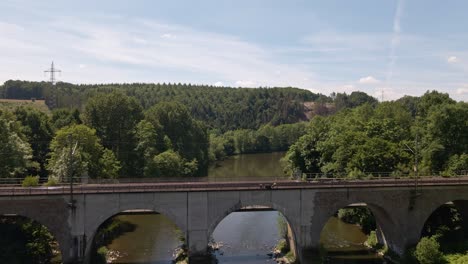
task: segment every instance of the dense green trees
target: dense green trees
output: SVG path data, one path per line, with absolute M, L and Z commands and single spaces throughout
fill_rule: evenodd
M 47 155 L 49 151 L 49 145 L 54 133 L 50 122 L 50 118 L 44 113 L 32 108 L 26 108 L 22 107 L 17 109 L 13 112 L 16 118 L 22 125 L 22 130 L 25 137 L 32 148 L 32 161 L 39 163 L 39 168 L 34 168 L 28 172 L 34 175 L 38 175 L 45 177 L 47 173 L 45 168 Z
M 396 101 L 381 103 L 377 105 L 367 103 L 351 110 L 346 109 L 333 116 L 327 117 L 316 117 L 309 123 L 312 128 L 290 148 L 287 155 L 290 171 L 299 170 L 310 173 L 336 173 L 354 177 L 366 176 L 366 172 L 392 172 L 396 174 L 409 173 L 415 170 L 417 160 L 419 173 L 428 175 L 441 172 L 447 175 L 453 175 L 467 169 L 466 164 L 466 153 L 468 149 L 468 104 L 451 100 L 448 95 L 435 92 L 429 92 L 420 98 L 406 97 Z
M 48 229 L 39 223 L 23 217 L 17 216 L 2 216 L 0 219 L 0 249 L 0 258 L 3 263 L 33 263 L 42 264 L 51 263 L 52 258 L 54 257 L 53 250 L 57 250 L 57 244 Z
M 267 125 L 263 126 L 258 130 L 252 130 L 244 129 L 229 131 L 223 134 L 218 134 L 214 132 L 210 134 L 209 153 L 210 160 L 221 160 L 228 156 L 236 154 L 257 153 L 279 151 L 286 151 L 300 136 L 304 135 L 306 128 L 306 122 L 299 122 L 301 123 L 287 124 L 276 126 Z
M 204 122 L 209 129 L 218 129 L 224 132 L 237 129 L 257 129 L 262 125 L 269 123 L 273 125 L 296 122 L 306 120 L 303 102 L 319 100 L 323 103 L 332 102 L 330 98 L 304 90 L 293 88 L 242 88 L 242 89 L 201 85 L 181 84 L 144 84 L 140 83 L 126 84 L 76 85 L 66 83 L 58 83 L 55 87 L 57 95 L 58 108 L 69 107 L 82 108 L 90 98 L 94 98 L 98 94 L 105 94 L 117 91 L 136 99 L 145 110 L 161 102 L 176 101 L 186 106 L 189 110 L 193 118 Z M 0 89 L 0 97 L 12 99 L 48 98 L 51 88 L 48 83 L 42 82 L 7 81 Z
M 421 239 L 421 240 L 418 244 L 415 251 L 415 256 L 416 258 L 420 264 L 436 264 L 445 263 L 442 252 L 438 249 L 440 248 L 439 244 L 435 238 L 433 237 L 427 238 L 429 237 L 425 237 Z
M 181 104 L 176 102 L 164 102 L 158 104 L 146 111 L 144 120 L 137 125 L 137 133 L 138 143 L 136 149 L 141 153 L 144 158 L 144 163 L 143 167 L 145 176 L 168 176 L 164 173 L 181 176 L 186 175 L 200 175 L 207 169 L 208 161 L 208 150 L 209 144 L 207 131 L 205 126 L 199 121 L 192 118 L 187 108 Z M 169 169 L 168 164 L 174 165 L 174 169 Z
M 56 135 L 52 141 L 50 146 L 51 150 L 50 157 L 48 161 L 48 168 L 52 174 L 49 177 L 55 178 L 59 181 L 67 180 L 70 174 L 74 177 L 80 177 L 86 173 L 92 178 L 117 178 L 120 167 L 119 163 L 111 151 L 102 146 L 95 130 L 84 125 L 74 125 L 62 128 L 56 132 Z
M 79 110 L 77 109 L 60 108 L 58 109 L 54 109 L 52 112 L 51 122 L 54 129 L 57 130 L 63 127 L 75 124 L 80 124 L 82 123 Z
M 83 116 L 84 123 L 90 127 L 94 128 L 104 147 L 113 151 L 115 155 L 122 165 L 122 175 L 131 175 L 132 171 L 136 164 L 137 157 L 133 151 L 136 147 L 135 130 L 135 126 L 143 117 L 142 109 L 136 99 L 127 96 L 119 92 L 114 92 L 109 94 L 99 94 L 89 99 L 84 109 Z
M 16 177 L 20 176 L 25 172 L 27 168 L 36 167 L 32 162 L 32 151 L 31 147 L 27 141 L 26 137 L 22 134 L 21 127 L 15 120 L 15 117 L 10 113 L 0 111 L 0 177 L 5 178 Z

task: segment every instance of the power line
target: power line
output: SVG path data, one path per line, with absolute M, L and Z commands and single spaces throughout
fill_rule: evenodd
M 52 60 L 51 67 L 51 68 L 44 71 L 45 74 L 50 74 L 50 82 L 53 86 L 54 85 L 56 84 L 56 80 L 55 73 L 61 73 L 61 70 L 55 68 L 54 66 L 54 62 Z
M 55 68 L 54 66 L 54 62 L 52 60 L 51 67 L 43 72 L 46 74 L 49 74 L 50 76 L 51 89 L 50 92 L 49 105 L 51 109 L 53 109 L 57 107 L 57 92 L 55 87 L 56 83 L 56 73 L 61 73 L 61 70 Z

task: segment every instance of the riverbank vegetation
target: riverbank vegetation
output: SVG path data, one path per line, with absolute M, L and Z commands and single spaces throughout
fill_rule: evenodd
M 298 263 L 294 252 L 292 251 L 294 250 L 291 244 L 292 236 L 290 228 L 284 216 L 280 213 L 278 213 L 277 220 L 277 225 L 278 231 L 280 238 L 272 253 L 272 257 L 274 258 L 277 263 L 291 264 Z
M 46 227 L 37 222 L 31 220 L 27 218 L 19 216 L 0 216 L 0 258 L 3 263 L 36 263 L 40 264 L 61 263 L 61 257 L 58 243 Z
M 93 247 L 91 257 L 91 263 L 101 264 L 108 263 L 108 261 L 114 258 L 113 254 L 107 247 L 112 241 L 127 232 L 131 232 L 135 230 L 136 226 L 132 223 L 115 218 L 111 218 L 106 221 L 99 227 L 98 231 L 95 236 L 93 242 Z
M 396 101 L 379 103 L 375 106 L 367 104 L 351 109 L 344 110 L 332 116 L 324 117 L 316 117 L 310 121 L 308 132 L 291 146 L 286 156 L 288 163 L 288 169 L 291 173 L 298 170 L 304 173 L 326 173 L 331 177 L 337 176 L 353 178 L 364 178 L 369 177 L 370 173 L 380 173 L 384 176 L 391 175 L 395 176 L 414 175 L 429 175 L 440 174 L 447 176 L 459 174 L 468 169 L 468 139 L 467 135 L 468 127 L 468 104 L 463 102 L 457 102 L 449 98 L 447 94 L 442 94 L 434 91 L 426 93 L 423 97 L 404 97 Z

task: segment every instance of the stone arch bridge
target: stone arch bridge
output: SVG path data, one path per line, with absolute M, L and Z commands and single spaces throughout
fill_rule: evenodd
M 69 186 L 32 188 L 0 187 L 0 215 L 21 215 L 37 221 L 49 228 L 59 243 L 64 263 L 87 263 L 95 233 L 101 224 L 112 216 L 127 210 L 149 210 L 163 214 L 173 221 L 184 233 L 189 250 L 190 258 L 194 262 L 207 254 L 208 241 L 218 223 L 230 213 L 249 206 L 262 206 L 277 210 L 285 216 L 292 230 L 296 252 L 300 260 L 304 261 L 307 253 L 316 250 L 319 246 L 320 234 L 325 223 L 337 210 L 352 204 L 365 203 L 375 216 L 381 239 L 395 252 L 401 254 L 405 248 L 418 242 L 425 222 L 434 210 L 445 203 L 453 201 L 462 215 L 468 220 L 468 178 L 443 179 L 439 178 L 427 178 L 423 180 L 398 179 L 359 181 L 343 181 L 333 180 L 314 182 L 281 181 L 281 182 L 171 183 L 81 185 L 73 187 L 73 203 L 70 203 L 71 196 Z

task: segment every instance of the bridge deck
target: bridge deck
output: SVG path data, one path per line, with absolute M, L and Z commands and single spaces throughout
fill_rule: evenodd
M 460 185 L 468 185 L 468 177 L 446 178 L 438 177 L 430 178 L 425 178 L 421 179 L 399 178 L 372 180 L 354 180 L 332 179 L 323 179 L 311 181 L 296 181 L 292 180 L 270 181 L 254 181 L 232 182 L 184 182 L 145 183 L 105 184 L 77 184 L 73 186 L 73 193 L 78 194 L 117 193 L 142 192 L 178 192 L 215 191 L 244 190 L 274 190 L 297 189 L 349 188 L 363 188 L 394 187 L 398 186 L 403 187 L 443 186 Z M 58 195 L 70 193 L 70 186 L 64 186 L 44 187 L 18 187 L 6 186 L 0 187 L 0 196 L 51 195 Z

